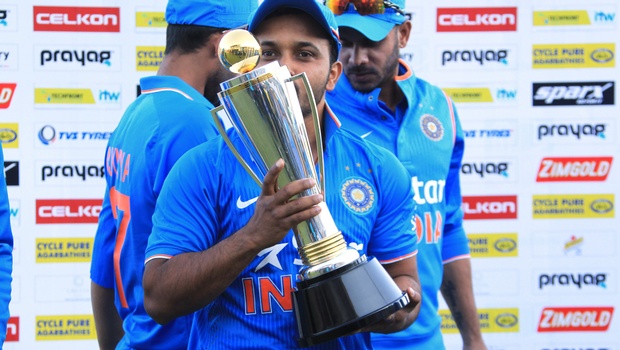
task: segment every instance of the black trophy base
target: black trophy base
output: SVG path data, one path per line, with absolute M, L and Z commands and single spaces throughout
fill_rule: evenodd
M 297 283 L 297 289 L 293 294 L 294 309 L 300 336 L 298 342 L 300 346 L 307 347 L 354 333 L 360 329 L 384 319 L 388 316 L 406 306 L 409 302 L 409 296 L 401 291 L 387 272 L 375 258 L 365 261 L 367 257 L 363 256 L 355 262 L 325 274 L 321 276 Z

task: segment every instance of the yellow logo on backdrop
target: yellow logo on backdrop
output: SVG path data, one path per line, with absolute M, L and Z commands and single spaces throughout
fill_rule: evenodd
M 19 148 L 19 134 L 18 123 L 0 123 L 0 143 L 3 148 Z
M 136 71 L 157 71 L 163 59 L 164 55 L 165 47 L 163 46 L 137 46 L 136 49 Z
M 588 11 L 584 10 L 576 10 L 572 11 L 535 11 L 533 16 L 533 26 L 553 26 L 576 25 L 589 25 L 591 24 Z
M 91 252 L 94 239 L 92 238 L 36 238 L 36 263 L 64 263 L 87 262 L 91 262 Z
M 613 218 L 615 215 L 614 204 L 615 206 L 614 194 L 588 194 L 586 195 L 534 195 L 532 205 L 533 215 L 533 219 L 579 218 Z
M 567 44 L 545 45 L 533 45 L 532 54 L 532 68 L 594 68 L 615 67 L 615 43 L 599 43 L 597 44 Z
M 459 103 L 493 103 L 493 98 L 491 92 L 489 88 L 444 88 L 443 90 L 451 97 L 454 102 Z
M 483 333 L 514 333 L 519 332 L 519 308 L 502 308 L 492 309 L 488 309 L 478 309 L 479 320 L 481 329 Z M 458 334 L 459 331 L 452 315 L 449 310 L 439 310 L 438 312 L 442 320 L 441 325 L 441 331 L 445 334 Z
M 501 233 L 499 234 L 468 234 L 470 253 L 472 257 L 477 258 L 502 257 L 518 257 L 518 233 Z
M 141 12 L 136 12 L 136 27 L 141 28 L 167 28 L 167 23 L 165 19 L 165 12 L 147 12 L 143 11 Z
M 97 339 L 93 315 L 63 315 L 61 316 L 36 316 L 36 323 L 35 327 L 36 337 L 36 341 L 63 340 L 86 340 Z
M 91 90 L 84 88 L 35 88 L 35 104 L 96 104 Z

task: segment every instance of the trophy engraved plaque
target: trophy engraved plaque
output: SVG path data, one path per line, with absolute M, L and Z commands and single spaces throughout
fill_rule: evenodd
M 233 30 L 222 38 L 219 50 L 220 62 L 232 71 L 242 74 L 220 84 L 222 91 L 217 94 L 222 105 L 211 111 L 217 128 L 236 158 L 259 186 L 269 167 L 282 157 L 286 164 L 278 178 L 279 189 L 294 180 L 312 177 L 318 184 L 298 196 L 304 196 L 321 193 L 325 188 L 321 126 L 311 88 L 304 72 L 292 77 L 287 67 L 274 62 L 255 69 L 260 57 L 260 47 L 253 36 L 245 30 Z M 365 327 L 383 319 L 409 304 L 409 296 L 400 290 L 394 281 L 375 258 L 370 259 L 349 247 L 334 221 L 324 200 L 319 205 L 322 210 L 318 215 L 298 225 L 294 231 L 297 248 L 304 266 L 299 270 L 296 289 L 293 293 L 293 305 L 300 337 L 298 341 L 301 346 L 310 346 L 356 332 Z M 298 80 L 303 84 L 308 96 L 315 128 L 319 172 L 317 173 L 294 83 Z M 218 115 L 222 109 L 258 168 L 258 174 L 254 172 L 231 142 Z

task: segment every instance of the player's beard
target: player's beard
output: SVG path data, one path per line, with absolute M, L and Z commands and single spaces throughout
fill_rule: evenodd
M 361 65 L 354 65 L 344 69 L 347 76 L 354 74 L 370 74 L 378 78 L 377 79 L 366 84 L 356 83 L 353 79 L 348 79 L 355 90 L 365 93 L 369 93 L 377 88 L 382 87 L 394 81 L 394 77 L 397 72 L 399 53 L 399 45 L 396 39 L 391 54 L 388 56 L 382 71 L 380 71 L 372 67 Z
M 295 84 L 295 86 L 297 93 L 302 113 L 304 118 L 308 118 L 312 116 L 312 111 L 305 87 Z M 312 92 L 314 96 L 315 107 L 321 100 L 324 96 L 326 89 L 326 85 L 329 78 L 329 72 L 325 80 L 315 86 L 311 86 Z M 301 83 L 301 81 L 297 81 L 297 83 Z
M 203 96 L 208 100 L 216 107 L 220 105 L 220 102 L 217 96 L 217 94 L 220 90 L 221 92 L 220 83 L 230 79 L 236 76 L 236 74 L 231 72 L 227 69 L 222 66 L 218 68 L 218 70 L 212 73 L 206 81 Z

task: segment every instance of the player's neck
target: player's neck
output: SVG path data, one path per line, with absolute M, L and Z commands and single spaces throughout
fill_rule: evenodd
M 383 83 L 381 87 L 381 91 L 379 95 L 379 100 L 385 103 L 385 104 L 390 110 L 395 111 L 397 106 L 403 99 L 405 97 L 403 92 L 394 79 L 389 79 Z

